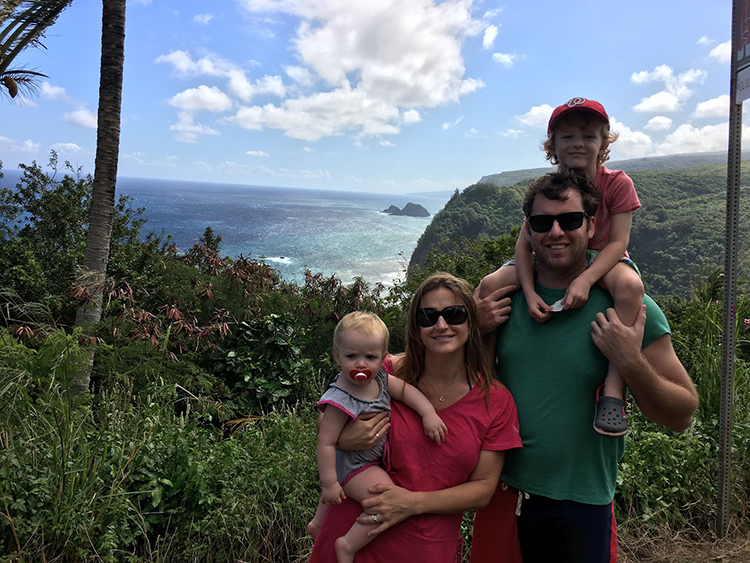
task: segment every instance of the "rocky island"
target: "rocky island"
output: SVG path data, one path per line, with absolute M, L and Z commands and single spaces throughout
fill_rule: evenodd
M 427 209 L 420 205 L 409 202 L 401 209 L 394 205 L 390 206 L 381 212 L 393 215 L 397 215 L 415 217 L 430 217 L 430 214 Z

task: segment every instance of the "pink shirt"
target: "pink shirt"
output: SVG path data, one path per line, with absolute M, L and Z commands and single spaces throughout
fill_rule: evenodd
M 594 236 L 589 243 L 589 249 L 600 251 L 609 243 L 609 235 L 611 223 L 611 216 L 615 214 L 634 211 L 641 206 L 632 180 L 625 172 L 607 169 L 603 166 L 598 166 L 595 183 L 601 199 L 596 216 L 596 230 Z

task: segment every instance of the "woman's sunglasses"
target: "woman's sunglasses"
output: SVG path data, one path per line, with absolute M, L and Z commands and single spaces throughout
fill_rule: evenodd
M 465 306 L 460 305 L 458 306 L 449 306 L 440 311 L 433 308 L 421 308 L 417 310 L 416 321 L 418 326 L 425 328 L 434 326 L 442 315 L 446 323 L 450 325 L 460 325 L 466 322 L 468 318 L 468 312 Z
M 562 230 L 567 231 L 576 230 L 582 226 L 584 218 L 588 216 L 585 212 L 569 212 L 557 215 L 533 215 L 527 218 L 526 220 L 533 231 L 540 233 L 544 233 L 551 230 L 556 220 Z

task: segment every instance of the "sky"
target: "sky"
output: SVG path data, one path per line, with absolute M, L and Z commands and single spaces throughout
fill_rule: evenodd
M 731 0 L 565 0 L 440 0 L 127 0 L 119 176 L 369 192 L 404 193 L 461 189 L 478 181 L 483 175 L 547 165 L 540 147 L 552 109 L 574 97 L 592 98 L 604 104 L 619 139 L 612 147 L 612 160 L 684 153 L 727 150 L 730 72 Z M 47 163 L 51 150 L 87 173 L 94 173 L 101 36 L 101 1 L 75 0 L 48 31 L 43 49 L 26 49 L 16 63 L 45 74 L 37 97 L 0 100 L 0 160 L 5 169 L 16 169 L 19 163 Z

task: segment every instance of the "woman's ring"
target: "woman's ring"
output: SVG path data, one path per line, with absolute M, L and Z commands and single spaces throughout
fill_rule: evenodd
M 373 523 L 378 523 L 379 521 L 378 516 L 379 515 L 375 514 L 371 517 L 373 518 Z
M 376 432 L 376 438 L 379 438 L 379 433 Z

